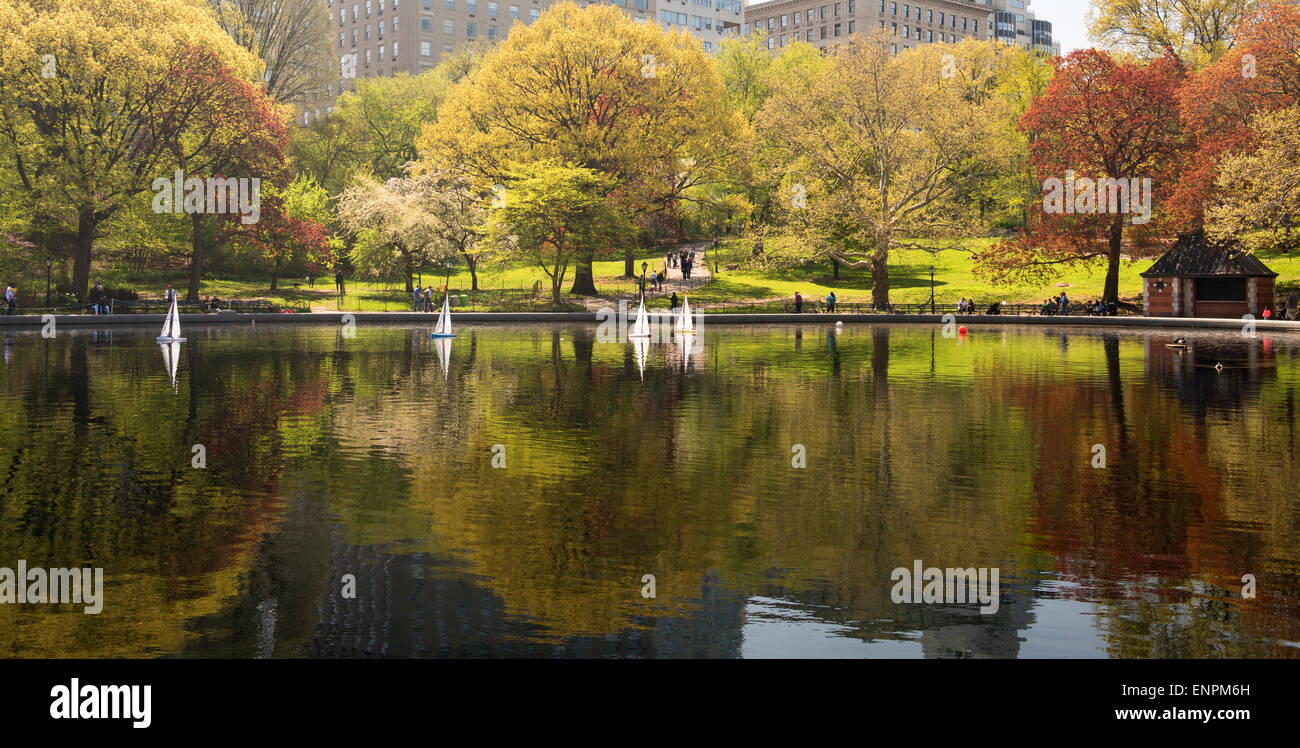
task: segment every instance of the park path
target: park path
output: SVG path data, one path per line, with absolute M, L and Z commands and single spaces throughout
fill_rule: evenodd
M 666 281 L 661 292 L 656 292 L 647 288 L 647 298 L 654 298 L 660 296 L 671 296 L 674 292 L 680 296 L 684 293 L 691 293 L 708 284 L 711 280 L 711 274 L 708 267 L 707 250 L 712 244 L 711 240 L 681 243 L 674 248 L 678 253 L 682 249 L 694 248 L 696 252 L 691 279 L 684 279 L 681 266 L 668 268 Z M 610 303 L 622 300 L 631 302 L 639 296 L 636 292 L 623 293 L 587 298 L 584 302 L 589 311 L 595 311 L 607 307 Z M 666 257 L 662 256 L 650 262 L 650 270 L 656 272 L 663 270 Z

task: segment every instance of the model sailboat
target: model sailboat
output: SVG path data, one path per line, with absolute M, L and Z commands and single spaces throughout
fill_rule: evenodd
M 651 333 L 645 310 L 644 296 L 642 296 L 635 320 L 628 334 L 629 338 L 647 338 L 651 337 Z
M 181 336 L 181 332 L 177 299 L 174 295 L 171 300 L 161 333 L 157 340 L 160 343 L 184 342 L 186 339 Z
M 694 333 L 695 329 L 694 322 L 691 316 L 689 305 L 686 295 L 684 293 L 683 298 L 683 308 L 676 322 L 675 331 L 679 333 Z
M 443 306 L 431 337 L 436 338 L 452 338 L 456 336 L 452 331 L 451 318 L 449 304 L 449 296 L 445 296 Z

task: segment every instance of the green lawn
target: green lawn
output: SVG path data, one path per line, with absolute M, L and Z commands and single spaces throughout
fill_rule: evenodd
M 930 299 L 930 263 L 935 265 L 934 292 L 937 303 L 952 304 L 962 297 L 972 298 L 982 306 L 1000 300 L 1016 303 L 1037 303 L 1062 291 L 1058 283 L 1069 283 L 1064 289 L 1075 302 L 1101 297 L 1105 270 L 1067 269 L 1060 277 L 1035 285 L 996 287 L 973 276 L 971 255 L 952 251 L 931 255 L 920 250 L 896 252 L 890 271 L 890 299 L 895 303 L 924 303 Z M 747 269 L 742 261 L 740 270 L 723 270 L 705 287 L 690 294 L 693 304 L 716 305 L 792 298 L 796 291 L 810 299 L 823 298 L 833 290 L 841 303 L 870 302 L 872 285 L 868 268 L 841 268 L 836 281 L 827 261 L 779 271 L 765 272 Z M 410 298 L 400 280 L 386 281 L 347 280 L 347 296 L 343 306 L 338 306 L 332 276 L 317 278 L 313 289 L 304 278 L 281 278 L 277 292 L 269 292 L 267 280 L 207 279 L 200 294 L 226 299 L 268 299 L 283 305 L 307 305 L 317 310 L 396 311 L 410 309 Z M 566 295 L 572 283 L 572 268 L 564 280 L 565 300 L 558 306 L 549 304 L 550 281 L 539 267 L 517 264 L 479 271 L 479 293 L 470 292 L 470 276 L 463 262 L 456 264 L 450 277 L 451 291 L 470 296 L 469 310 L 533 309 L 538 310 L 583 310 L 582 301 Z M 142 277 L 107 271 L 100 277 L 114 286 L 128 285 L 146 296 L 159 296 L 169 282 L 183 288 L 187 277 L 154 272 Z M 624 267 L 622 259 L 599 260 L 594 267 L 597 290 L 603 296 L 634 293 L 637 283 L 620 277 Z M 1286 255 L 1260 254 L 1261 259 L 1279 274 L 1279 288 L 1289 290 L 1300 285 L 1300 260 Z M 1151 266 L 1151 259 L 1121 266 L 1120 297 L 1135 300 L 1142 290 L 1139 273 Z M 722 243 L 719 265 L 740 261 L 749 254 L 750 240 L 729 240 Z M 662 255 L 657 251 L 637 253 L 636 270 L 644 260 L 654 269 L 662 267 Z M 416 280 L 440 289 L 446 275 L 425 273 Z M 973 239 L 969 244 L 970 249 L 984 249 L 992 239 Z M 534 283 L 540 283 L 540 297 L 533 298 Z M 656 298 L 651 305 L 666 305 L 666 300 Z

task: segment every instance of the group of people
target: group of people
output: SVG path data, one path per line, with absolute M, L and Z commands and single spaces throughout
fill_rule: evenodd
M 826 313 L 834 313 L 837 302 L 837 297 L 833 291 L 825 299 Z M 794 313 L 801 314 L 803 310 L 804 298 L 800 292 L 796 291 L 794 295 Z
M 412 311 L 423 312 L 432 312 L 436 311 L 434 304 L 433 287 L 431 286 L 423 288 L 418 283 L 413 290 L 413 304 Z
M 1066 293 L 1062 291 L 1059 296 L 1046 298 L 1040 310 L 1040 315 L 1046 316 L 1057 315 L 1068 315 L 1069 303 Z
M 683 279 L 690 279 L 692 270 L 695 260 L 695 248 L 682 248 L 670 250 L 665 257 L 665 275 L 668 268 L 681 268 Z

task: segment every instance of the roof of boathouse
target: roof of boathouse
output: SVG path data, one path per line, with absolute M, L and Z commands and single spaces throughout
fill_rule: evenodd
M 1234 239 L 1216 242 L 1208 238 L 1202 230 L 1180 236 L 1171 249 L 1167 252 L 1146 271 L 1139 275 L 1143 277 L 1216 277 L 1220 276 L 1255 277 L 1277 277 L 1277 273 L 1272 271 L 1257 257 L 1241 248 L 1239 242 Z

